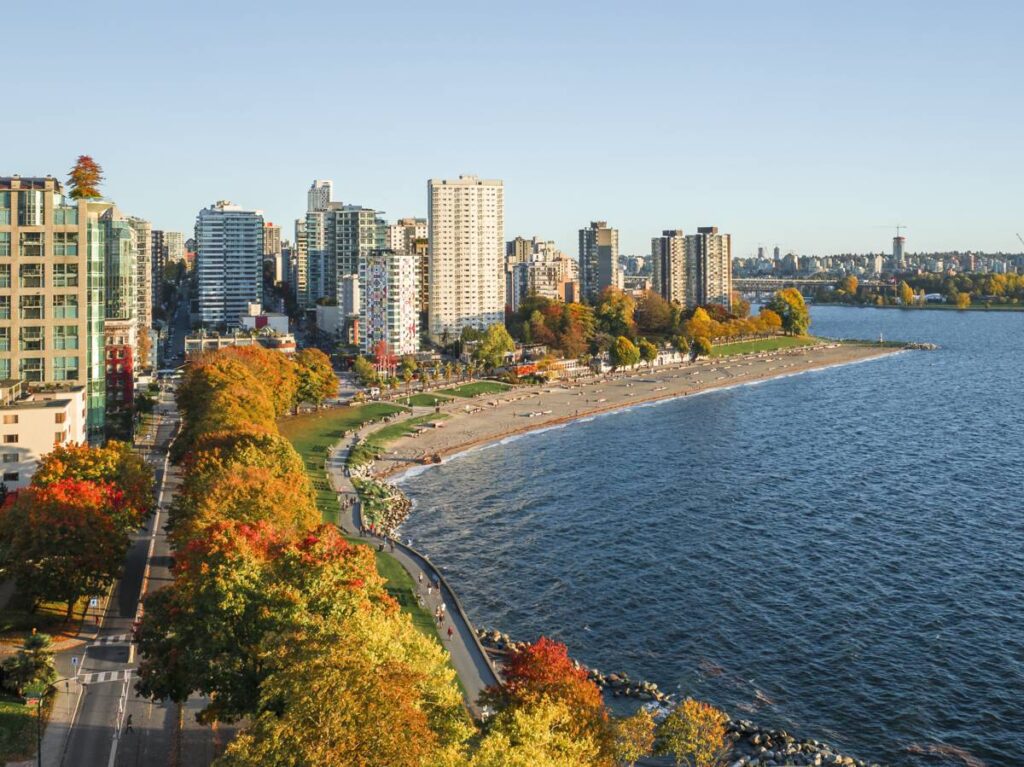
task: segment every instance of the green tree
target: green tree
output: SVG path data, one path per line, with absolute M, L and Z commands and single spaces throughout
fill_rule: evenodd
M 494 369 L 503 364 L 506 354 L 515 351 L 515 343 L 502 323 L 495 323 L 488 327 L 482 339 L 474 352 L 474 358 L 488 369 Z
M 358 381 L 361 385 L 366 387 L 374 385 L 378 382 L 379 377 L 375 367 L 365 357 L 357 356 L 353 364 L 353 371 Z
M 325 399 L 338 395 L 338 381 L 328 356 L 318 349 L 314 348 L 307 348 L 298 352 L 294 358 L 297 376 L 296 401 L 307 402 L 313 402 L 318 408 Z
M 690 350 L 690 344 L 686 337 L 680 334 L 672 336 L 671 341 L 672 345 L 675 349 L 675 350 L 681 354 L 687 354 Z
M 771 301 L 765 307 L 777 314 L 781 318 L 783 331 L 790 335 L 806 335 L 810 322 L 810 317 L 802 295 L 796 288 L 786 288 L 775 293 Z
M 614 343 L 609 351 L 610 362 L 614 368 L 630 367 L 637 364 L 640 360 L 640 352 L 636 345 L 634 345 L 630 339 L 624 336 L 619 336 Z
M 701 336 L 702 337 L 695 338 L 692 347 L 693 352 L 695 357 L 707 357 L 711 355 L 713 347 L 708 338 Z
M 648 363 L 653 362 L 658 356 L 658 349 L 655 345 L 645 338 L 641 338 L 638 343 L 638 348 L 641 360 Z
M 34 633 L 24 639 L 22 645 L 13 656 L 6 658 L 3 663 L 4 685 L 18 696 L 22 695 L 27 687 L 34 685 L 48 685 L 57 678 L 53 660 L 52 638 L 48 634 Z
M 674 755 L 676 765 L 689 765 L 693 767 L 715 767 L 722 763 L 726 748 L 725 739 L 728 717 L 721 711 L 708 704 L 691 699 L 687 699 L 678 704 L 657 729 L 658 752 L 664 755 Z
M 103 181 L 102 168 L 88 155 L 80 155 L 75 164 L 69 172 L 69 184 L 70 188 L 69 197 L 73 199 L 87 199 L 100 198 L 99 184 Z
M 651 290 L 646 290 L 636 304 L 634 317 L 638 330 L 645 333 L 663 334 L 670 331 L 673 317 L 671 304 L 659 294 Z

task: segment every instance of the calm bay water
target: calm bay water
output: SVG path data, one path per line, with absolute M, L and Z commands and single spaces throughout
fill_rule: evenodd
M 403 481 L 417 508 L 404 531 L 446 571 L 474 621 L 528 639 L 544 634 L 566 642 L 576 657 L 605 671 L 621 670 L 724 706 L 731 714 L 832 743 L 844 753 L 897 765 L 961 765 L 966 754 L 994 766 L 1024 765 L 1024 514 L 1020 492 L 1024 458 L 1024 314 L 923 312 L 815 307 L 812 331 L 829 336 L 932 341 L 941 347 L 616 413 L 472 452 Z

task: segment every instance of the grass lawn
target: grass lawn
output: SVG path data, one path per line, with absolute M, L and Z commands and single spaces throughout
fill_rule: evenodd
M 821 339 L 811 336 L 796 337 L 792 336 L 778 336 L 771 338 L 754 340 L 713 346 L 711 356 L 716 357 L 787 349 L 820 343 Z
M 36 754 L 36 707 L 25 706 L 20 700 L 4 693 L 0 698 L 0 763 L 27 760 Z M 44 720 L 48 715 L 48 709 L 53 698 L 48 698 L 43 712 Z
M 336 494 L 331 490 L 325 474 L 326 450 L 337 442 L 342 432 L 405 410 L 400 407 L 383 403 L 372 403 L 367 405 L 331 409 L 281 420 L 278 424 L 279 430 L 293 445 L 302 458 L 317 495 L 317 505 L 326 521 L 337 523 L 339 512 Z
M 507 384 L 493 381 L 477 381 L 451 388 L 441 389 L 440 393 L 466 398 L 474 397 L 479 395 L 500 393 L 506 391 L 510 388 Z
M 437 395 L 429 393 L 418 393 L 406 398 L 399 400 L 402 404 L 415 407 L 432 407 L 450 401 L 451 397 Z
M 350 451 L 347 462 L 348 467 L 359 466 L 374 460 L 377 454 L 381 453 L 389 442 L 414 432 L 417 427 L 423 424 L 448 418 L 448 415 L 443 413 L 439 414 L 430 413 L 400 421 L 383 427 L 369 434 L 365 441 Z
M 0 644 L 17 644 L 34 629 L 41 633 L 45 633 L 57 637 L 62 635 L 75 636 L 78 632 L 88 606 L 88 598 L 84 597 L 76 603 L 71 621 L 65 623 L 67 604 L 52 602 L 43 602 L 33 614 L 17 605 L 18 599 L 16 593 L 7 608 L 0 612 Z

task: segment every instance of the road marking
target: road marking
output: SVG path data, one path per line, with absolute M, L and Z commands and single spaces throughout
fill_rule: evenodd
M 122 644 L 132 642 L 133 638 L 132 634 L 122 634 L 118 635 L 115 635 L 100 637 L 88 645 L 91 647 L 105 645 Z
M 126 681 L 131 675 L 134 669 L 130 668 L 116 670 L 86 673 L 79 674 L 77 680 L 80 684 L 87 685 L 122 681 Z

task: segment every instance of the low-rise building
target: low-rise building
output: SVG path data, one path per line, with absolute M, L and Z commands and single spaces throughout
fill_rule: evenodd
M 70 444 L 84 444 L 87 440 L 86 386 L 76 386 L 25 393 L 22 382 L 17 380 L 0 381 L 0 464 L 2 468 L 2 480 L 8 490 L 16 490 L 28 485 L 41 459 L 57 445 Z
M 224 348 L 233 347 L 261 346 L 287 354 L 293 354 L 298 350 L 294 334 L 274 334 L 270 332 L 263 332 L 256 335 L 240 334 L 231 336 L 214 334 L 185 337 L 185 356 L 187 361 L 193 360 L 205 353 L 217 351 Z
M 259 303 L 250 303 L 247 313 L 240 317 L 240 326 L 247 331 L 260 331 L 265 328 L 277 334 L 287 334 L 289 330 L 289 320 L 286 314 L 271 312 L 264 312 Z

